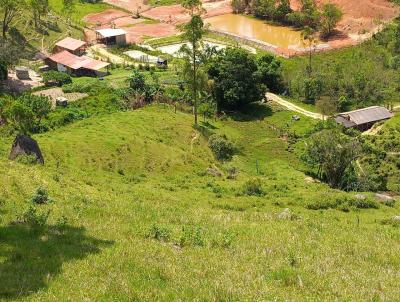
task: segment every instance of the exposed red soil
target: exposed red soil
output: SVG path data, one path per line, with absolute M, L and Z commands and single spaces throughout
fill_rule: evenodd
M 395 5 L 387 0 L 317 0 L 317 4 L 321 5 L 325 3 L 333 3 L 338 5 L 343 10 L 344 14 L 343 18 L 338 27 L 339 30 L 348 33 L 358 33 L 366 31 L 370 31 L 377 27 L 376 22 L 379 21 L 389 21 L 398 15 L 400 11 L 399 7 Z M 300 0 L 292 0 L 291 5 L 293 9 L 299 9 L 300 4 Z
M 174 5 L 170 6 L 162 6 L 153 8 L 146 11 L 141 14 L 146 17 L 162 21 L 163 22 L 174 24 L 181 24 L 187 21 L 189 17 L 184 8 L 180 5 Z M 215 1 L 205 0 L 203 3 L 203 7 L 206 11 L 204 18 L 231 13 L 232 9 L 230 4 L 230 0 Z
M 107 3 L 113 5 L 117 7 L 120 7 L 131 12 L 137 13 L 135 12 L 139 11 L 143 11 L 148 9 L 149 7 L 150 6 L 146 5 L 144 0 L 105 0 L 103 1 Z
M 127 32 L 127 41 L 130 43 L 141 43 L 144 37 L 164 37 L 173 35 L 177 33 L 177 30 L 175 26 L 170 24 L 165 24 L 159 23 L 161 24 L 138 24 L 135 26 L 123 29 Z
M 147 0 L 104 0 L 108 3 L 122 8 L 131 12 L 130 13 L 113 9 L 109 9 L 101 13 L 91 14 L 85 17 L 85 21 L 89 22 L 97 28 L 109 27 L 113 25 L 127 30 L 127 38 L 128 42 L 141 42 L 144 37 L 162 37 L 175 34 L 179 31 L 174 27 L 187 21 L 189 17 L 183 8 L 179 5 L 164 6 L 152 8 L 143 3 Z M 400 13 L 399 7 L 386 0 L 316 0 L 319 5 L 330 2 L 336 4 L 343 10 L 344 14 L 342 21 L 338 24 L 338 33 L 323 43 L 330 46 L 320 49 L 322 50 L 339 48 L 354 45 L 370 36 L 363 33 L 372 33 L 378 29 L 378 21 L 383 22 L 389 21 L 395 17 Z M 206 11 L 204 18 L 230 13 L 233 12 L 229 0 L 203 0 L 203 6 Z M 143 19 L 134 19 L 133 15 L 139 10 L 142 16 L 160 21 L 160 24 L 145 24 Z M 277 53 L 287 56 L 297 55 L 304 52 L 298 50 L 277 48 Z M 299 9 L 300 0 L 291 0 L 291 5 L 293 9 Z M 92 33 L 87 31 L 88 40 L 92 39 Z
M 112 9 L 108 9 L 104 11 L 99 13 L 93 13 L 88 15 L 84 17 L 84 21 L 85 21 L 92 24 L 109 24 L 117 19 L 130 17 L 131 16 L 127 13 L 119 10 Z

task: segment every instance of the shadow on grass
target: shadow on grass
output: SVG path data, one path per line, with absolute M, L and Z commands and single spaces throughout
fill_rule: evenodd
M 234 121 L 245 122 L 251 121 L 262 120 L 267 117 L 272 116 L 273 112 L 272 108 L 265 104 L 259 103 L 251 103 L 253 104 L 249 104 L 246 108 L 244 108 L 239 112 L 232 112 L 228 114 Z
M 0 228 L 0 300 L 5 299 L 10 300 L 30 295 L 46 287 L 50 279 L 61 273 L 63 263 L 71 261 L 83 259 L 91 254 L 95 254 L 100 252 L 100 248 L 112 245 L 113 241 L 106 241 L 85 235 L 85 229 L 67 226 L 60 233 L 57 229 L 50 227 L 31 227 L 27 225 L 8 225 Z

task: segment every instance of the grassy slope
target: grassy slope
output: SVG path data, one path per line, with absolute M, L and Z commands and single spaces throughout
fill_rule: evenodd
M 398 230 L 378 223 L 381 218 L 391 217 L 399 211 L 384 206 L 380 209 L 346 213 L 334 210 L 324 211 L 304 210 L 304 203 L 342 194 L 317 183 L 307 183 L 295 155 L 285 151 L 287 144 L 268 127 L 270 123 L 282 126 L 291 118 L 290 112 L 278 112 L 264 120 L 251 120 L 216 122 L 209 129 L 225 134 L 237 141 L 240 151 L 232 162 L 219 167 L 237 166 L 240 171 L 236 180 L 212 177 L 203 173 L 208 166 L 215 163 L 202 136 L 195 142 L 191 151 L 192 117 L 161 106 L 152 106 L 141 110 L 91 118 L 56 131 L 36 136 L 47 160 L 44 167 L 24 165 L 6 160 L 10 141 L 0 138 L 0 164 L 1 176 L 0 199 L 5 203 L 0 208 L 0 296 L 21 300 L 46 301 L 60 300 L 127 301 L 217 300 L 223 301 L 302 300 L 372 300 L 375 296 L 395 301 L 400 293 L 398 288 L 400 263 L 398 256 L 400 237 Z M 69 226 L 62 236 L 48 229 L 36 231 L 8 223 L 26 207 L 26 200 L 39 185 L 46 186 L 55 202 L 42 208 L 51 209 L 50 224 L 63 214 L 68 218 Z M 153 224 L 172 230 L 172 243 L 182 237 L 182 227 L 199 229 L 204 245 L 181 247 L 145 237 Z M 261 197 L 236 196 L 244 181 L 255 176 L 257 160 L 267 196 Z M 280 220 L 277 215 L 287 206 L 300 217 L 294 220 Z M 300 133 L 309 127 L 311 121 L 304 119 L 291 127 Z M 221 244 L 233 235 L 231 248 L 221 248 Z

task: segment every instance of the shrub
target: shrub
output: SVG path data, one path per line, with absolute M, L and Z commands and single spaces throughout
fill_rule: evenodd
M 330 199 L 319 201 L 306 205 L 306 209 L 317 210 L 338 209 L 342 211 L 347 212 L 352 208 L 359 209 L 379 209 L 379 204 L 375 201 L 371 199 L 366 198 L 364 199 L 356 198 L 342 197 Z
M 72 81 L 71 76 L 65 73 L 56 71 L 49 71 L 44 73 L 43 74 L 43 80 L 46 86 L 53 86 L 53 85 L 61 87 L 63 85 L 72 83 Z
M 213 134 L 215 135 L 210 136 L 209 141 L 209 146 L 210 148 L 217 160 L 223 161 L 226 160 L 230 160 L 234 154 L 235 148 L 233 143 L 229 141 L 227 137 L 224 135 Z
M 169 241 L 171 236 L 171 231 L 167 228 L 162 226 L 154 225 L 150 228 L 148 235 L 149 238 L 155 239 L 161 241 Z
M 33 225 L 40 226 L 44 226 L 47 222 L 48 218 L 50 214 L 50 211 L 39 213 L 34 205 L 30 205 L 26 211 L 17 217 L 17 222 L 20 223 Z
M 261 196 L 265 195 L 265 193 L 262 188 L 262 181 L 258 178 L 254 178 L 256 179 L 250 179 L 245 182 L 243 186 L 243 194 L 250 196 Z
M 28 201 L 34 204 L 45 204 L 49 202 L 50 200 L 48 196 L 48 194 L 47 189 L 43 188 L 44 187 L 40 187 L 36 189 L 36 191 Z
M 227 231 L 225 232 L 220 234 L 215 238 L 213 239 L 212 244 L 213 247 L 230 248 L 232 245 L 236 236 L 234 233 Z
M 191 246 L 204 246 L 205 242 L 203 238 L 202 233 L 200 228 L 193 228 L 183 227 L 182 229 L 182 233 L 179 240 L 179 244 L 181 247 L 193 245 Z

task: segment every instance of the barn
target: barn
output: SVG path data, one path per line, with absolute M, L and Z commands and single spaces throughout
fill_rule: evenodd
M 54 48 L 53 53 L 59 53 L 57 52 L 67 51 L 75 55 L 80 56 L 84 54 L 87 45 L 86 42 L 69 37 L 66 38 L 56 43 Z
M 375 123 L 389 119 L 393 117 L 393 113 L 384 107 L 378 106 L 374 106 L 366 108 L 338 114 L 334 119 L 339 124 L 347 128 L 353 128 L 357 129 L 361 131 L 365 131 L 371 128 Z
M 126 31 L 122 29 L 114 29 L 110 28 L 108 29 L 100 29 L 96 30 L 96 35 L 97 43 L 108 45 L 116 45 L 123 46 L 127 44 L 126 39 Z
M 61 51 L 63 52 L 56 53 L 45 59 L 46 64 L 52 69 L 57 71 L 69 73 L 78 76 L 104 76 L 108 73 L 104 69 L 110 64 L 105 62 L 100 61 L 84 56 L 77 56 L 67 51 Z

